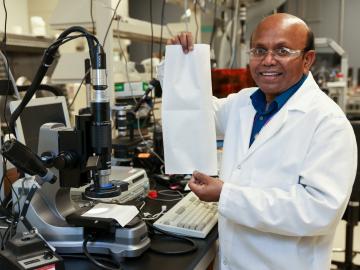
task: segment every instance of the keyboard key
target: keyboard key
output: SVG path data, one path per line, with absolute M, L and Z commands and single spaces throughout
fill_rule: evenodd
M 201 238 L 205 238 L 212 228 L 216 225 L 217 221 L 217 203 L 209 203 L 200 201 L 198 197 L 192 192 L 190 192 L 168 211 L 154 223 L 154 226 L 164 230 L 170 232 L 191 237 Z

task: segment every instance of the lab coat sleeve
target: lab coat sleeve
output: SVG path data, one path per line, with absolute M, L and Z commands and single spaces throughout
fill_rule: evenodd
M 214 117 L 215 121 L 216 129 L 217 136 L 221 136 L 224 135 L 225 127 L 225 123 L 219 120 L 222 119 L 227 119 L 223 116 L 225 113 L 225 109 L 226 99 L 220 99 L 216 97 L 213 96 L 213 103 Z
M 259 188 L 250 186 L 240 186 L 233 183 L 224 182 L 219 202 L 219 213 L 226 218 L 237 224 L 264 232 L 290 236 L 311 236 L 332 233 L 344 213 L 351 191 L 356 172 L 357 160 L 357 151 L 356 140 L 350 123 L 342 117 L 335 117 L 322 121 L 314 134 L 311 145 L 302 166 L 299 177 L 299 182 L 293 185 L 287 190 L 275 187 L 267 188 Z M 266 181 L 266 175 L 263 180 Z
M 213 96 L 213 107 L 215 122 L 217 135 L 220 136 L 224 135 L 226 128 L 228 116 L 230 112 L 231 104 L 235 99 L 237 95 L 231 94 L 226 97 L 227 98 L 222 98 L 220 99 L 216 97 Z

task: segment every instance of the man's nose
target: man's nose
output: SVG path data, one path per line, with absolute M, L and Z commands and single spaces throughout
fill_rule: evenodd
M 276 60 L 274 55 L 272 51 L 270 51 L 272 50 L 268 51 L 266 55 L 264 57 L 262 61 L 263 64 L 266 65 L 272 65 L 276 64 Z

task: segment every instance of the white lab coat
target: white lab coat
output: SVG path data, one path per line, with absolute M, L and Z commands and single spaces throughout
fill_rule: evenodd
M 220 244 L 219 265 L 220 269 L 279 270 L 329 270 L 330 266 L 332 243 L 335 229 L 345 210 L 351 191 L 356 172 L 357 160 L 357 149 L 355 137 L 351 125 L 339 107 L 320 90 L 310 73 L 301 87 L 262 129 L 249 149 L 249 141 L 255 113 L 250 96 L 257 88 L 245 89 L 224 99 L 214 99 L 214 105 L 217 128 L 224 136 L 223 156 L 220 177 L 224 182 L 219 202 L 219 238 Z

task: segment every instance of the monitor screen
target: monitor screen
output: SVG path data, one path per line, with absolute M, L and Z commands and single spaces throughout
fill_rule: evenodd
M 61 96 L 55 97 L 48 97 L 32 99 L 27 105 L 23 111 L 20 115 L 16 122 L 15 132 L 18 140 L 28 146 L 34 153 L 38 153 L 38 147 L 39 131 L 41 126 L 46 123 L 63 123 L 65 126 L 70 127 L 70 122 L 65 97 Z M 12 114 L 21 102 L 21 101 L 16 101 L 10 102 L 10 110 Z

